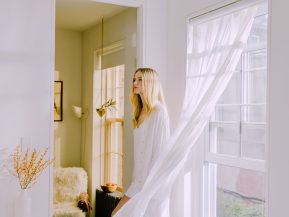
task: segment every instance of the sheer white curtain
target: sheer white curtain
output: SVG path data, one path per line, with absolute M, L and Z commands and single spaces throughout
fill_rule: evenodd
M 116 217 L 142 217 L 151 199 L 165 183 L 168 192 L 172 189 L 172 184 L 182 169 L 193 146 L 202 132 L 212 113 L 215 105 L 218 99 L 226 87 L 239 61 L 243 48 L 248 38 L 256 10 L 255 6 L 250 8 L 240 9 L 222 15 L 216 16 L 208 20 L 200 20 L 189 24 L 187 72 L 186 94 L 181 115 L 176 129 L 167 142 L 170 148 L 167 152 L 162 154 L 153 167 L 141 191 L 127 202 L 125 206 L 117 213 Z

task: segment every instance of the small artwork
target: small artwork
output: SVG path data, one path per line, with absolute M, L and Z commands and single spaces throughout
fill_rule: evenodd
M 62 99 L 63 95 L 63 81 L 54 81 L 54 121 L 62 121 L 63 117 Z

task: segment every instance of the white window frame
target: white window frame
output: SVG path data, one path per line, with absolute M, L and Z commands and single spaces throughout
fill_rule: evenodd
M 203 180 L 203 199 L 202 197 L 203 205 L 203 217 L 217 217 L 216 208 L 217 192 L 215 187 L 216 185 L 217 174 L 216 171 L 217 165 L 222 165 L 251 170 L 266 173 L 266 155 L 264 160 L 245 158 L 236 157 L 222 154 L 214 153 L 210 152 L 210 144 L 209 140 L 210 136 L 209 125 L 205 128 L 204 137 L 204 146 L 205 144 L 204 153 Z M 256 46 L 247 46 L 243 52 L 255 51 L 265 49 L 267 50 L 267 57 L 268 55 L 267 43 L 259 44 Z M 261 124 L 265 126 L 266 138 L 267 136 L 267 123 L 256 123 L 250 122 L 250 124 Z M 252 0 L 249 4 L 248 1 L 244 1 L 244 3 L 239 7 L 243 7 L 247 3 L 248 7 L 252 4 Z M 244 124 L 241 119 L 240 122 L 227 122 L 229 123 L 240 124 Z M 253 69 L 255 70 L 262 70 L 266 69 L 268 75 L 268 67 L 264 68 Z M 247 106 L 252 104 L 245 104 L 236 104 L 236 106 Z M 263 3 L 267 1 L 255 1 L 255 4 Z M 267 150 L 267 140 L 264 148 Z M 262 103 L 256 104 L 253 105 L 265 105 Z M 222 123 L 217 121 L 216 121 L 213 123 Z M 212 9 L 213 12 L 217 9 Z M 202 15 L 200 13 L 197 17 Z M 245 71 L 249 73 L 249 70 Z M 233 106 L 231 104 L 227 106 Z M 240 148 L 241 146 L 241 140 L 240 142 Z M 267 216 L 266 210 L 265 215 Z M 241 131 L 239 135 L 241 136 Z M 203 13 L 205 14 L 209 12 Z M 226 106 L 225 104 L 222 105 Z
M 93 112 L 93 119 L 92 142 L 92 150 L 94 150 L 92 156 L 92 173 L 93 187 L 96 188 L 101 185 L 105 183 L 105 160 L 102 156 L 105 149 L 105 123 L 102 118 L 101 120 L 95 111 Z M 104 103 L 106 96 L 105 91 L 101 90 L 105 88 L 105 87 L 101 85 L 106 85 L 104 78 L 101 78 L 101 76 L 97 77 L 97 73 L 100 76 L 102 68 L 102 62 L 101 57 L 120 51 L 124 49 L 125 41 L 121 40 L 99 49 L 94 51 L 94 60 L 93 95 L 93 99 L 94 99 L 92 107 L 93 111 Z M 100 91 L 99 96 L 96 92 Z
M 236 157 L 228 155 L 213 153 L 210 150 L 210 144 L 209 139 L 206 139 L 205 146 L 205 161 L 208 162 L 227 165 L 230 166 L 246 169 L 259 171 L 264 172 L 266 171 L 265 160 L 261 160 L 248 158 L 244 158 Z M 240 128 L 242 124 L 263 125 L 266 127 L 266 123 L 256 122 L 258 123 L 252 122 L 244 122 L 242 120 L 238 121 L 210 121 L 210 123 L 221 124 L 240 124 Z M 246 52 L 253 51 L 257 51 L 267 49 L 267 45 L 265 44 L 261 44 L 258 46 L 249 46 L 245 49 L 243 53 L 248 53 Z M 258 106 L 259 105 L 264 105 L 264 103 L 258 103 L 252 104 L 246 103 L 242 103 L 240 104 L 222 104 L 222 106 L 241 106 L 239 107 L 254 105 Z M 210 137 L 209 127 L 206 128 L 206 133 L 205 137 L 208 138 Z M 263 68 L 253 69 L 256 70 L 264 70 L 268 68 L 266 67 L 267 68 Z M 241 136 L 241 132 L 240 131 L 239 136 Z M 215 106 L 221 106 L 219 105 L 221 104 L 217 105 Z M 243 54 L 242 55 L 241 59 L 242 57 L 243 59 Z

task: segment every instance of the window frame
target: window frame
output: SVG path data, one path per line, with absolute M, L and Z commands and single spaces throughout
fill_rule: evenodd
M 266 171 L 265 159 L 263 160 L 249 158 L 241 157 L 236 157 L 228 155 L 216 153 L 212 153 L 210 150 L 210 124 L 234 124 L 239 125 L 240 132 L 239 133 L 240 139 L 242 134 L 242 125 L 246 124 L 251 125 L 265 125 L 265 133 L 267 134 L 267 122 L 249 122 L 243 121 L 241 117 L 239 121 L 210 121 L 208 125 L 205 130 L 205 149 L 204 158 L 206 162 L 210 162 L 214 163 L 223 164 L 240 168 L 254 170 L 264 172 Z M 262 50 L 266 50 L 268 55 L 267 43 L 262 43 L 256 46 L 248 45 L 244 50 L 241 57 L 242 59 L 246 58 L 243 55 L 249 52 L 254 52 Z M 217 104 L 216 106 L 220 107 L 225 106 L 239 106 L 241 110 L 241 108 L 247 106 L 258 106 L 262 105 L 267 106 L 267 103 L 243 103 L 244 99 L 241 99 L 242 103 L 238 104 Z M 257 69 L 253 69 L 259 71 L 261 69 L 267 71 L 266 73 L 268 74 L 268 68 L 266 67 Z M 252 70 L 241 70 L 242 75 Z M 256 17 L 264 15 L 268 15 L 268 11 L 259 15 L 255 16 Z M 241 79 L 241 86 L 245 82 Z M 238 73 L 241 71 L 237 70 L 233 73 Z M 240 148 L 242 144 L 240 140 L 239 144 Z M 242 88 L 241 92 L 243 92 L 243 86 Z M 243 93 L 241 97 L 243 98 Z
M 216 169 L 218 165 L 230 166 L 236 168 L 251 170 L 264 173 L 264 177 L 266 177 L 266 152 L 268 144 L 267 140 L 268 128 L 267 111 L 265 113 L 266 117 L 266 121 L 264 123 L 256 122 L 246 122 L 242 120 L 242 107 L 247 106 L 264 106 L 266 110 L 268 105 L 268 98 L 267 94 L 268 90 L 268 84 L 266 90 L 266 103 L 244 103 L 243 97 L 243 93 L 241 95 L 241 104 L 235 104 L 235 106 L 240 106 L 240 120 L 235 122 L 215 121 L 211 121 L 206 127 L 204 133 L 204 137 L 203 141 L 205 146 L 203 154 L 203 194 L 202 198 L 203 204 L 203 217 L 217 217 L 217 208 L 216 210 L 217 202 L 217 190 L 216 185 L 217 181 L 217 169 Z M 241 140 L 242 136 L 242 125 L 246 124 L 255 125 L 264 125 L 265 131 L 265 154 L 264 159 L 257 159 L 249 158 L 238 156 L 233 156 L 217 153 L 212 153 L 210 150 L 210 123 L 221 124 L 227 123 L 232 124 L 239 124 L 239 135 Z M 267 43 L 261 43 L 256 46 L 254 45 L 247 45 L 242 54 L 241 58 L 244 58 L 244 53 L 254 52 L 266 49 L 267 59 L 268 60 L 268 48 Z M 250 73 L 253 71 L 266 70 L 267 77 L 265 82 L 268 83 L 268 61 L 265 68 L 258 68 L 251 70 L 243 70 L 241 76 L 243 76 L 243 73 Z M 268 15 L 268 9 L 265 13 L 254 16 L 257 17 L 263 15 Z M 217 106 L 233 106 L 233 104 L 223 105 L 218 104 Z M 242 146 L 242 141 L 240 140 L 239 144 L 240 150 Z M 265 201 L 265 216 L 267 216 L 266 209 L 267 206 Z M 240 81 L 242 86 L 244 84 L 243 77 Z M 260 1 L 256 4 L 265 3 L 267 1 Z M 243 87 L 242 88 L 241 92 L 243 92 Z M 248 7 L 251 5 L 249 3 Z M 267 33 L 268 35 L 268 28 Z

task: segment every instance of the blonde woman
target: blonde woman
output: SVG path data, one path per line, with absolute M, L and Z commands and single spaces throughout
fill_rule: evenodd
M 113 217 L 118 211 L 127 201 L 141 190 L 148 174 L 161 152 L 166 151 L 165 142 L 169 136 L 169 120 L 161 85 L 156 71 L 150 68 L 139 68 L 134 72 L 133 83 L 131 93 L 131 100 L 134 111 L 133 115 L 134 135 L 134 162 L 133 179 L 131 184 L 124 196 L 115 209 L 112 214 Z M 160 200 L 159 201 L 157 196 L 152 198 L 148 207 L 143 217 L 164 217 L 168 216 L 168 201 Z

